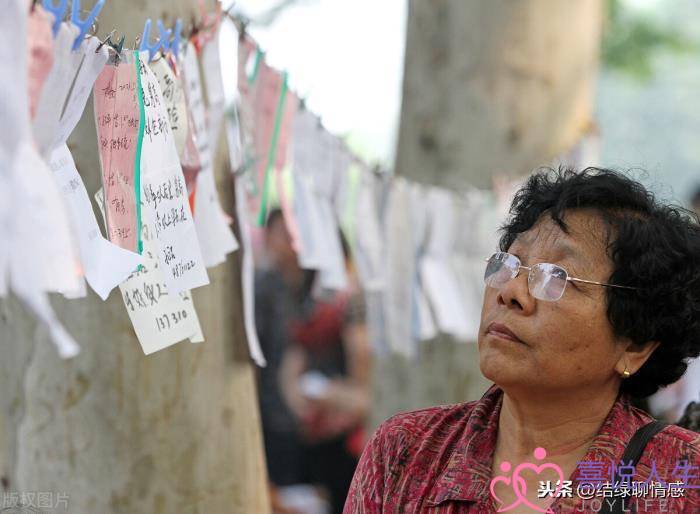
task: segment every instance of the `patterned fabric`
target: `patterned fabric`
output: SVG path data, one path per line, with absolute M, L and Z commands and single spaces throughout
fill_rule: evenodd
M 432 513 L 436 514 L 496 512 L 498 507 L 492 499 L 489 490 L 498 423 L 503 393 L 497 386 L 492 386 L 479 401 L 455 405 L 430 408 L 393 416 L 379 427 L 366 447 L 357 468 L 344 510 L 344 514 Z M 689 486 L 700 487 L 699 467 L 683 472 L 683 460 L 690 466 L 700 466 L 700 435 L 671 424 L 651 439 L 635 469 L 634 482 L 645 480 L 671 482 L 678 481 L 681 475 L 692 476 L 685 481 Z M 609 468 L 611 462 L 619 463 L 628 442 L 637 429 L 652 420 L 648 414 L 632 406 L 625 395 L 619 396 L 583 459 L 586 463 L 594 461 Z M 686 487 L 683 498 L 631 499 L 639 512 L 700 513 L 700 489 Z M 576 485 L 584 468 L 580 465 L 570 478 L 573 482 L 573 498 L 558 498 L 551 506 L 553 513 L 600 511 L 598 500 L 584 500 L 576 495 Z

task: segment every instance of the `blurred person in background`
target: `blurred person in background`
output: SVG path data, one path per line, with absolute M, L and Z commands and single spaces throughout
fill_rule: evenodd
M 294 342 L 286 353 L 282 369 L 283 392 L 299 423 L 305 444 L 305 462 L 309 481 L 323 486 L 328 493 L 333 514 L 341 513 L 364 442 L 364 424 L 369 410 L 371 361 L 363 298 L 345 238 L 340 234 L 345 258 L 349 289 L 307 303 L 305 315 L 293 324 Z
M 304 483 L 303 452 L 298 423 L 285 401 L 280 387 L 279 376 L 284 355 L 290 344 L 290 328 L 294 319 L 300 315 L 303 298 L 307 295 L 305 282 L 307 275 L 299 266 L 281 209 L 272 209 L 269 214 L 264 233 L 264 250 L 268 268 L 257 271 L 255 281 L 255 307 L 256 327 L 262 351 L 267 361 L 267 366 L 258 370 L 258 393 L 269 479 L 271 483 L 271 495 L 274 512 L 282 514 L 305 512 L 286 508 L 280 495 L 283 488 Z

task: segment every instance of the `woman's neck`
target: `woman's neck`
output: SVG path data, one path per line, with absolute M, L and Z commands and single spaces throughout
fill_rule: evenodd
M 535 448 L 541 447 L 546 450 L 549 457 L 573 455 L 583 455 L 601 427 L 616 399 L 618 393 L 612 389 L 585 394 L 535 395 L 531 392 L 518 395 L 504 392 L 503 401 L 500 413 L 496 453 L 513 460 L 528 460 Z

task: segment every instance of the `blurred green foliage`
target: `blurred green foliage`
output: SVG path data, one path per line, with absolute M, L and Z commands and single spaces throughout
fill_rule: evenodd
M 621 72 L 641 81 L 647 80 L 653 76 L 653 57 L 661 52 L 684 53 L 697 52 L 699 48 L 697 42 L 689 38 L 676 27 L 670 26 L 648 14 L 642 13 L 628 6 L 624 0 L 606 0 L 607 15 L 602 44 L 602 64 L 609 69 Z

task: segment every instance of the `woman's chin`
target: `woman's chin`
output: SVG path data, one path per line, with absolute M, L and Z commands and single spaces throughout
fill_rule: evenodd
M 490 352 L 485 352 L 480 354 L 480 369 L 485 378 L 502 387 L 503 385 L 517 383 L 528 380 L 528 374 L 522 362 L 515 363 L 513 359 L 509 359 L 502 355 L 495 355 Z M 532 376 L 530 373 L 530 380 Z

